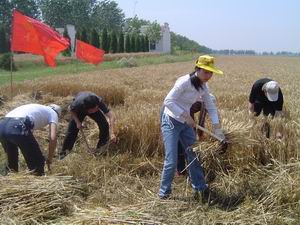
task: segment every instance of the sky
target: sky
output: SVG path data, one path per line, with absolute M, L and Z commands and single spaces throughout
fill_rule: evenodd
M 194 0 L 115 0 L 118 4 L 119 8 L 123 10 L 126 18 L 135 16 L 136 14 L 138 18 L 149 20 L 152 22 L 156 21 L 162 25 L 165 22 L 169 23 L 170 30 L 176 33 L 184 36 L 214 50 L 226 49 L 243 50 L 254 50 L 258 52 L 269 51 L 275 52 L 280 51 L 300 52 L 300 0 Z

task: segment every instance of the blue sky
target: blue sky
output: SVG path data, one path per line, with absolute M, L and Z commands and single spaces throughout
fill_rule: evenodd
M 185 36 L 201 44 L 213 49 L 245 49 L 254 50 L 258 52 L 267 51 L 283 51 L 300 52 L 300 1 L 296 0 L 228 0 L 160 0 L 115 0 L 123 11 L 126 17 L 132 17 L 136 14 L 140 18 L 152 21 L 156 21 L 161 24 L 168 21 L 171 31 Z

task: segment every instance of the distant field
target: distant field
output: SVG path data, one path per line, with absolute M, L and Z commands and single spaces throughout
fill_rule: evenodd
M 73 153 L 62 161 L 55 160 L 52 174 L 72 175 L 81 183 L 87 186 L 86 195 L 80 202 L 74 201 L 76 208 L 69 216 L 60 216 L 50 222 L 59 224 L 111 224 L 115 222 L 119 224 L 246 224 L 286 224 L 295 225 L 300 223 L 300 160 L 300 120 L 299 116 L 300 94 L 300 57 L 224 56 L 216 56 L 216 66 L 225 72 L 223 76 L 214 75 L 209 83 L 210 90 L 216 97 L 224 131 L 235 133 L 240 139 L 224 156 L 214 156 L 214 149 L 206 149 L 213 140 L 205 139 L 200 154 L 210 186 L 222 196 L 218 205 L 212 206 L 204 205 L 192 199 L 191 187 L 184 177 L 175 177 L 173 188 L 173 196 L 170 200 L 160 201 L 157 196 L 163 160 L 163 149 L 159 124 L 159 110 L 164 98 L 178 77 L 193 71 L 194 63 L 193 55 L 189 61 L 164 63 L 168 56 L 152 56 L 148 58 L 137 58 L 138 67 L 127 68 L 107 67 L 104 71 L 105 63 L 98 67 L 80 64 L 81 70 L 76 72 L 75 64 L 62 64 L 56 69 L 45 68 L 39 63 L 37 71 L 32 60 L 25 62 L 22 78 L 27 79 L 26 73 L 35 73 L 31 78 L 36 78 L 38 73 L 43 73 L 44 78 L 20 82 L 14 85 L 14 98 L 11 102 L 7 100 L 0 108 L 0 116 L 19 105 L 30 102 L 45 104 L 55 102 L 63 107 L 63 115 L 59 129 L 59 144 L 63 140 L 69 118 L 66 109 L 74 94 L 83 90 L 89 90 L 103 96 L 117 117 L 117 131 L 120 142 L 116 145 L 111 145 L 107 154 L 95 158 L 88 155 L 83 139 L 79 137 Z M 271 77 L 280 83 L 285 99 L 285 118 L 271 121 L 272 132 L 270 140 L 262 137 L 260 130 L 261 120 L 252 128 L 247 109 L 248 97 L 253 81 L 263 77 Z M 86 135 L 91 146 L 96 145 L 98 134 L 97 126 L 91 120 L 87 120 Z M 36 132 L 40 143 L 46 150 L 47 142 L 47 130 Z M 275 139 L 275 129 L 279 128 L 283 129 L 284 137 L 281 141 Z M 0 95 L 8 95 L 10 88 L 8 84 L 3 84 L 0 90 Z M 37 92 L 41 93 L 42 99 L 33 99 Z M 39 222 L 49 222 L 46 218 L 38 217 Z M 21 215 L 15 214 L 15 221 L 22 220 Z M 150 61 L 156 65 L 145 65 Z M 0 157 L 4 158 L 1 150 Z M 3 218 L 10 214 L 3 214 Z
M 196 58 L 196 54 L 172 55 L 163 55 L 156 53 L 122 53 L 118 54 L 105 54 L 104 62 L 96 66 L 94 65 L 85 63 L 77 60 L 73 57 L 63 57 L 61 56 L 57 57 L 57 67 L 52 68 L 45 65 L 43 61 L 43 57 L 29 54 L 14 54 L 14 58 L 18 71 L 13 72 L 13 82 L 17 82 L 25 80 L 30 80 L 51 75 L 64 75 L 77 74 L 81 72 L 94 71 L 118 68 L 134 66 L 138 66 L 150 64 L 157 64 L 171 62 L 188 61 Z M 10 82 L 10 71 L 5 71 L 0 69 L 0 85 Z M 126 60 L 122 62 L 122 57 L 130 61 L 130 63 L 126 63 Z

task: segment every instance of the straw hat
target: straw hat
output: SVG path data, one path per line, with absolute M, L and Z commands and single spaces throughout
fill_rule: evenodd
M 223 73 L 222 71 L 214 67 L 214 57 L 207 55 L 201 55 L 203 56 L 199 56 L 199 57 L 195 64 L 196 67 L 204 69 L 208 71 L 210 71 L 217 74 L 222 75 Z

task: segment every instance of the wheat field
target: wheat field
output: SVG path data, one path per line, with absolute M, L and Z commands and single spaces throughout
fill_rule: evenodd
M 76 92 L 86 90 L 92 91 L 103 97 L 117 117 L 117 127 L 118 143 L 109 145 L 107 153 L 99 156 L 92 156 L 88 154 L 83 138 L 79 135 L 72 153 L 61 161 L 55 158 L 52 171 L 48 171 L 45 179 L 60 176 L 71 176 L 83 187 L 84 193 L 72 201 L 66 214 L 61 212 L 54 216 L 30 216 L 18 208 L 18 213 L 14 213 L 14 207 L 7 207 L 9 200 L 0 205 L 0 224 L 7 224 L 219 224 L 300 224 L 300 143 L 299 139 L 300 131 L 299 107 L 300 103 L 300 57 L 226 56 L 216 56 L 216 66 L 225 72 L 223 76 L 214 75 L 209 82 L 210 91 L 216 96 L 220 116 L 225 133 L 231 137 L 231 144 L 226 154 L 220 155 L 215 153 L 217 143 L 206 136 L 204 141 L 199 144 L 198 152 L 204 167 L 209 185 L 221 196 L 218 204 L 211 206 L 193 200 L 189 181 L 184 177 L 175 177 L 173 184 L 173 197 L 169 200 L 158 200 L 158 191 L 163 162 L 163 146 L 160 133 L 159 120 L 159 110 L 164 98 L 179 76 L 192 72 L 194 66 L 193 61 L 89 72 L 74 75 L 50 77 L 14 84 L 14 97 L 12 101 L 6 100 L 0 109 L 1 117 L 14 107 L 31 102 L 43 104 L 55 103 L 62 106 L 63 114 L 59 128 L 58 136 L 60 148 L 70 117 L 67 112 L 67 107 Z M 254 81 L 263 77 L 269 77 L 279 82 L 284 96 L 284 118 L 272 120 L 268 119 L 271 126 L 271 137 L 268 139 L 261 135 L 260 128 L 264 120 L 260 117 L 254 125 L 249 117 L 247 108 L 249 92 Z M 93 121 L 86 119 L 85 133 L 90 146 L 96 146 L 99 129 Z M 47 130 L 35 132 L 42 149 L 47 150 Z M 0 92 L 4 99 L 8 99 L 10 86 L 2 86 Z M 283 130 L 283 137 L 280 141 L 274 137 L 277 129 Z M 22 182 L 17 177 L 14 186 L 19 185 L 22 191 Z M 4 164 L 6 158 L 1 148 L 0 158 Z M 55 200 L 50 197 L 44 200 L 50 204 Z M 0 197 L 8 195 L 2 190 Z M 22 193 L 14 194 L 22 199 Z M 29 176 L 34 184 L 36 178 Z M 21 167 L 26 168 L 22 160 Z M 207 120 L 207 127 L 211 128 Z

